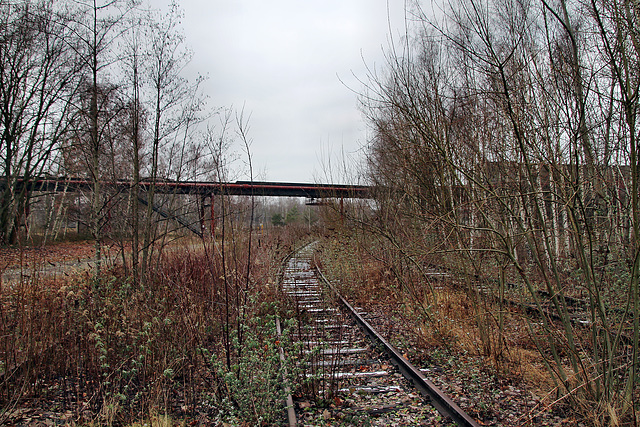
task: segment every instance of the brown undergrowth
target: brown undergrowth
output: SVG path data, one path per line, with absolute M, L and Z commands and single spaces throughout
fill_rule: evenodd
M 208 242 L 179 246 L 165 252 L 140 283 L 136 283 L 117 266 L 96 277 L 90 273 L 53 280 L 24 277 L 16 283 L 4 283 L 0 296 L 0 422 L 27 425 L 46 418 L 69 424 L 123 425 L 136 420 L 178 419 L 193 423 L 207 424 L 226 421 L 268 424 L 281 415 L 279 399 L 282 382 L 273 323 L 275 287 L 271 285 L 280 257 L 290 250 L 294 236 L 274 232 L 255 241 L 251 260 L 246 259 L 248 242 L 238 240 L 222 246 Z M 248 371 L 262 369 L 262 377 L 257 378 Z
M 360 246 L 357 240 L 340 235 L 323 243 L 318 259 L 324 271 L 350 301 L 368 312 L 376 314 L 375 326 L 415 363 L 445 378 L 441 386 L 453 396 L 458 396 L 468 412 L 489 425 L 576 425 L 590 422 L 567 406 L 567 400 L 557 399 L 560 395 L 543 357 L 548 350 L 536 334 L 541 327 L 540 323 L 517 308 L 481 294 L 464 279 L 447 274 L 436 274 L 418 279 L 400 276 L 381 261 L 371 256 L 369 250 Z M 498 400 L 509 401 L 511 406 L 500 409 Z M 499 321 L 503 326 L 499 334 Z

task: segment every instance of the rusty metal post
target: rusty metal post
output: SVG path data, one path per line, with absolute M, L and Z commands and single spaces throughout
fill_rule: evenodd
M 200 229 L 203 235 L 204 235 L 205 225 L 205 219 L 204 217 L 205 213 L 204 209 L 205 201 L 205 196 L 201 196 L 201 199 L 199 209 L 199 219 Z
M 29 218 L 31 209 L 30 208 L 30 204 L 28 200 L 25 204 L 24 211 L 24 220 L 25 236 L 28 237 L 29 235 Z M 19 229 L 18 232 L 19 234 Z
M 210 210 L 211 220 L 210 218 L 211 223 L 210 225 L 212 238 L 215 238 L 215 221 L 214 200 L 214 195 L 212 192 L 210 195 Z

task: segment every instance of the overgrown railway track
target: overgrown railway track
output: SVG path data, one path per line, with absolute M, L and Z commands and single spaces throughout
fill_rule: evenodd
M 443 393 L 377 332 L 373 329 L 366 319 L 366 314 L 351 306 L 312 265 L 312 247 L 308 246 L 293 254 L 286 262 L 281 284 L 285 296 L 294 307 L 299 322 L 293 337 L 297 344 L 287 357 L 297 360 L 299 386 L 295 401 L 289 400 L 289 407 L 293 404 L 295 411 L 289 410 L 289 425 L 315 424 L 318 419 L 326 423 L 373 425 L 445 425 L 478 426 L 476 422 Z M 313 398 L 324 403 L 318 406 Z
M 580 328 L 597 328 L 601 331 L 601 326 L 594 326 L 591 313 L 597 309 L 590 306 L 595 303 L 588 300 L 567 295 L 562 291 L 554 295 L 545 290 L 539 289 L 534 291 L 534 295 L 522 285 L 519 286 L 511 282 L 505 283 L 507 290 L 500 299 L 498 290 L 499 286 L 497 280 L 472 274 L 455 271 L 443 265 L 429 264 L 426 269 L 426 275 L 435 281 L 441 280 L 453 277 L 463 278 L 465 285 L 459 285 L 458 289 L 465 288 L 479 294 L 482 298 L 509 306 L 516 310 L 520 310 L 532 319 L 540 319 L 545 318 L 560 325 L 566 320 L 574 326 Z M 624 308 L 605 306 L 605 312 L 609 315 L 616 315 L 620 316 L 626 313 Z M 626 345 L 633 345 L 633 337 L 627 333 L 620 333 L 617 338 Z M 514 296 L 514 291 L 519 291 L 530 297 L 522 299 L 522 294 Z M 554 296 L 557 300 L 555 304 L 553 300 Z M 559 306 L 564 313 L 558 311 Z M 616 325 L 614 330 L 621 325 Z

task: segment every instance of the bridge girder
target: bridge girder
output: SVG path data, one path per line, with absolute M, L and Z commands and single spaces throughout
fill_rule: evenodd
M 142 188 L 153 186 L 156 193 L 172 194 L 219 195 L 252 196 L 294 197 L 304 197 L 310 199 L 339 198 L 371 198 L 371 188 L 367 186 L 353 185 L 327 184 L 292 183 L 252 181 L 220 182 L 178 181 L 159 181 L 153 182 L 145 180 L 139 183 Z M 22 185 L 28 185 L 30 191 L 46 191 L 51 192 L 77 190 L 91 190 L 92 182 L 88 180 L 71 178 L 59 178 L 57 179 L 38 179 L 32 180 Z M 100 185 L 116 187 L 124 190 L 133 187 L 133 181 L 104 181 Z M 0 179 L 0 188 L 5 188 L 6 182 Z

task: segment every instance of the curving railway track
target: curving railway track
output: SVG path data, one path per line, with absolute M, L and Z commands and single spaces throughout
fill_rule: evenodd
M 288 422 L 290 426 L 323 424 L 362 425 L 448 425 L 477 426 L 478 424 L 437 388 L 417 369 L 370 326 L 366 319 L 366 314 L 351 306 L 312 265 L 312 244 L 298 251 L 286 261 L 281 283 L 284 294 L 294 308 L 299 322 L 293 337 L 297 343 L 293 351 L 285 356 L 297 361 L 299 385 L 295 399 L 288 399 Z

